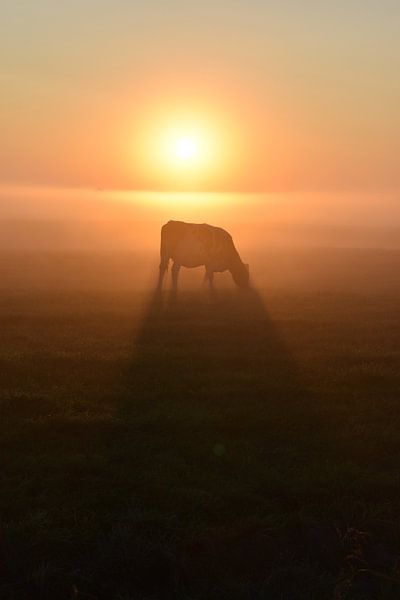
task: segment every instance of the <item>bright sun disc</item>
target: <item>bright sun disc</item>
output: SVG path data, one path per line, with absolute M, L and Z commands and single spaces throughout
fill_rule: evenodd
M 184 160 L 190 160 L 196 155 L 197 151 L 197 145 L 193 139 L 187 138 L 180 138 L 175 145 L 175 154 L 179 159 Z

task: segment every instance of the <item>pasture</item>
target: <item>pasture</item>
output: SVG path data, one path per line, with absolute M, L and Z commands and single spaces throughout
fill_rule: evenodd
M 255 287 L 246 293 L 237 291 L 226 276 L 217 277 L 214 294 L 201 287 L 202 272 L 182 273 L 181 289 L 175 301 L 166 289 L 161 296 L 154 295 L 152 277 L 157 275 L 154 257 L 125 254 L 1 254 L 0 311 L 0 599 L 5 600 L 136 600 L 387 599 L 400 597 L 400 410 L 400 281 L 400 252 L 364 250 L 272 250 L 249 256 Z

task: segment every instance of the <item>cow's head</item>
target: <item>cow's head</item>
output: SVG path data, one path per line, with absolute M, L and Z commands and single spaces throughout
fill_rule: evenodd
M 249 286 L 249 265 L 239 262 L 230 269 L 233 279 L 238 286 L 244 288 Z

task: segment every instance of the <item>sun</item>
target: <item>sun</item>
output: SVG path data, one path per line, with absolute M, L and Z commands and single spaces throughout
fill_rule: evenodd
M 189 137 L 181 137 L 176 140 L 174 147 L 174 153 L 176 157 L 180 160 L 185 162 L 190 161 L 194 159 L 198 153 L 198 143 L 193 139 Z
M 223 117 L 217 116 L 208 108 L 189 110 L 183 106 L 179 110 L 175 108 L 170 111 L 166 109 L 147 113 L 141 123 L 132 134 L 134 141 L 134 163 L 139 177 L 142 177 L 148 187 L 176 190 L 181 189 L 199 190 L 207 186 L 213 186 L 216 180 L 225 180 L 228 165 L 231 159 L 233 145 L 230 141 L 231 135 L 226 126 Z

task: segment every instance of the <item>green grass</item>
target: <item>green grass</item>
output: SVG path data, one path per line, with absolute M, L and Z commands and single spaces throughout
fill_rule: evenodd
M 333 290 L 268 288 L 263 282 L 261 290 L 242 293 L 227 288 L 212 295 L 203 290 L 183 290 L 175 301 L 165 292 L 161 298 L 137 291 L 47 291 L 4 293 L 0 308 L 0 381 L 1 385 L 0 424 L 0 596 L 1 600 L 49 599 L 148 600 L 353 599 L 400 598 L 399 542 L 400 452 L 399 294 L 349 291 L 344 287 Z

